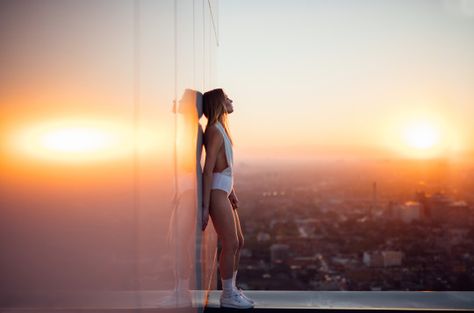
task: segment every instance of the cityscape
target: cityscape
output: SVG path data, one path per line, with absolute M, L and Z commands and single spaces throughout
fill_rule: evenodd
M 412 160 L 364 162 L 337 160 L 328 162 L 271 164 L 253 165 L 242 163 L 236 172 L 236 189 L 240 202 L 239 212 L 245 240 L 241 255 L 238 283 L 243 289 L 258 290 L 426 290 L 441 291 L 474 290 L 474 240 L 473 197 L 474 183 L 470 178 L 474 172 L 472 165 L 455 165 L 446 160 Z

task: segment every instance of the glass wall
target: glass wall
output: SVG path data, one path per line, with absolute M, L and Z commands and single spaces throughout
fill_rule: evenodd
M 57 0 L 28 1 L 23 0 L 0 3 L 0 208 L 0 243 L 1 307 L 39 307 L 70 306 L 191 307 L 190 289 L 204 290 L 215 286 L 216 236 L 211 224 L 203 234 L 200 229 L 200 191 L 202 129 L 201 92 L 216 86 L 215 58 L 218 41 L 217 1 L 191 0 L 162 1 L 142 0 L 61 1 Z

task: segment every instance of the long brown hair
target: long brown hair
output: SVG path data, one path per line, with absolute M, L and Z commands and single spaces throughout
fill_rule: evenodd
M 206 128 L 214 124 L 218 121 L 222 124 L 232 144 L 233 144 L 228 125 L 228 114 L 225 108 L 224 103 L 226 99 L 224 91 L 220 88 L 208 91 L 203 94 L 203 113 L 206 117 L 208 121 Z

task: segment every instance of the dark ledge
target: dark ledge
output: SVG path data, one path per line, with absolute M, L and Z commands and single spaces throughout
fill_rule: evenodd
M 401 311 L 405 312 L 410 311 L 434 311 L 438 312 L 443 311 L 447 312 L 460 311 L 474 311 L 474 292 L 468 291 L 469 292 L 448 291 L 450 292 L 414 291 L 244 291 L 248 296 L 256 301 L 255 309 L 267 311 L 273 311 L 312 310 L 320 312 L 326 311 L 329 312 L 370 310 L 371 312 L 382 311 Z M 212 291 L 209 297 L 208 309 L 206 311 L 210 312 L 218 309 L 220 292 Z
M 205 298 L 206 293 L 202 291 L 191 291 L 188 304 L 180 301 L 170 291 L 160 291 L 150 290 L 137 292 L 131 291 L 80 291 L 74 292 L 52 291 L 2 293 L 0 297 L 0 312 L 4 313 L 13 312 L 201 312 L 206 303 L 205 312 L 222 312 L 251 311 L 282 312 L 301 311 L 336 312 L 361 311 L 380 312 L 385 311 L 398 312 L 435 312 L 474 311 L 474 291 L 443 291 L 439 292 L 425 291 L 298 291 L 244 291 L 247 295 L 256 301 L 254 310 L 236 310 L 219 308 L 220 291 L 210 291 L 207 302 Z

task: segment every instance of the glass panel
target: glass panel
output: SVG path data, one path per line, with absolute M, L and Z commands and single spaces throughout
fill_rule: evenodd
M 203 80 L 214 70 L 203 56 L 215 56 L 216 45 L 202 45 L 204 28 L 208 29 L 209 8 L 198 1 L 120 1 L 112 0 L 92 1 L 2 1 L 0 5 L 0 63 L 0 144 L 0 250 L 2 307 L 41 306 L 68 304 L 74 306 L 111 306 L 190 307 L 192 298 L 188 290 L 214 287 L 216 236 L 212 226 L 203 234 L 200 229 L 200 185 L 202 128 L 199 123 L 200 88 L 212 86 Z

